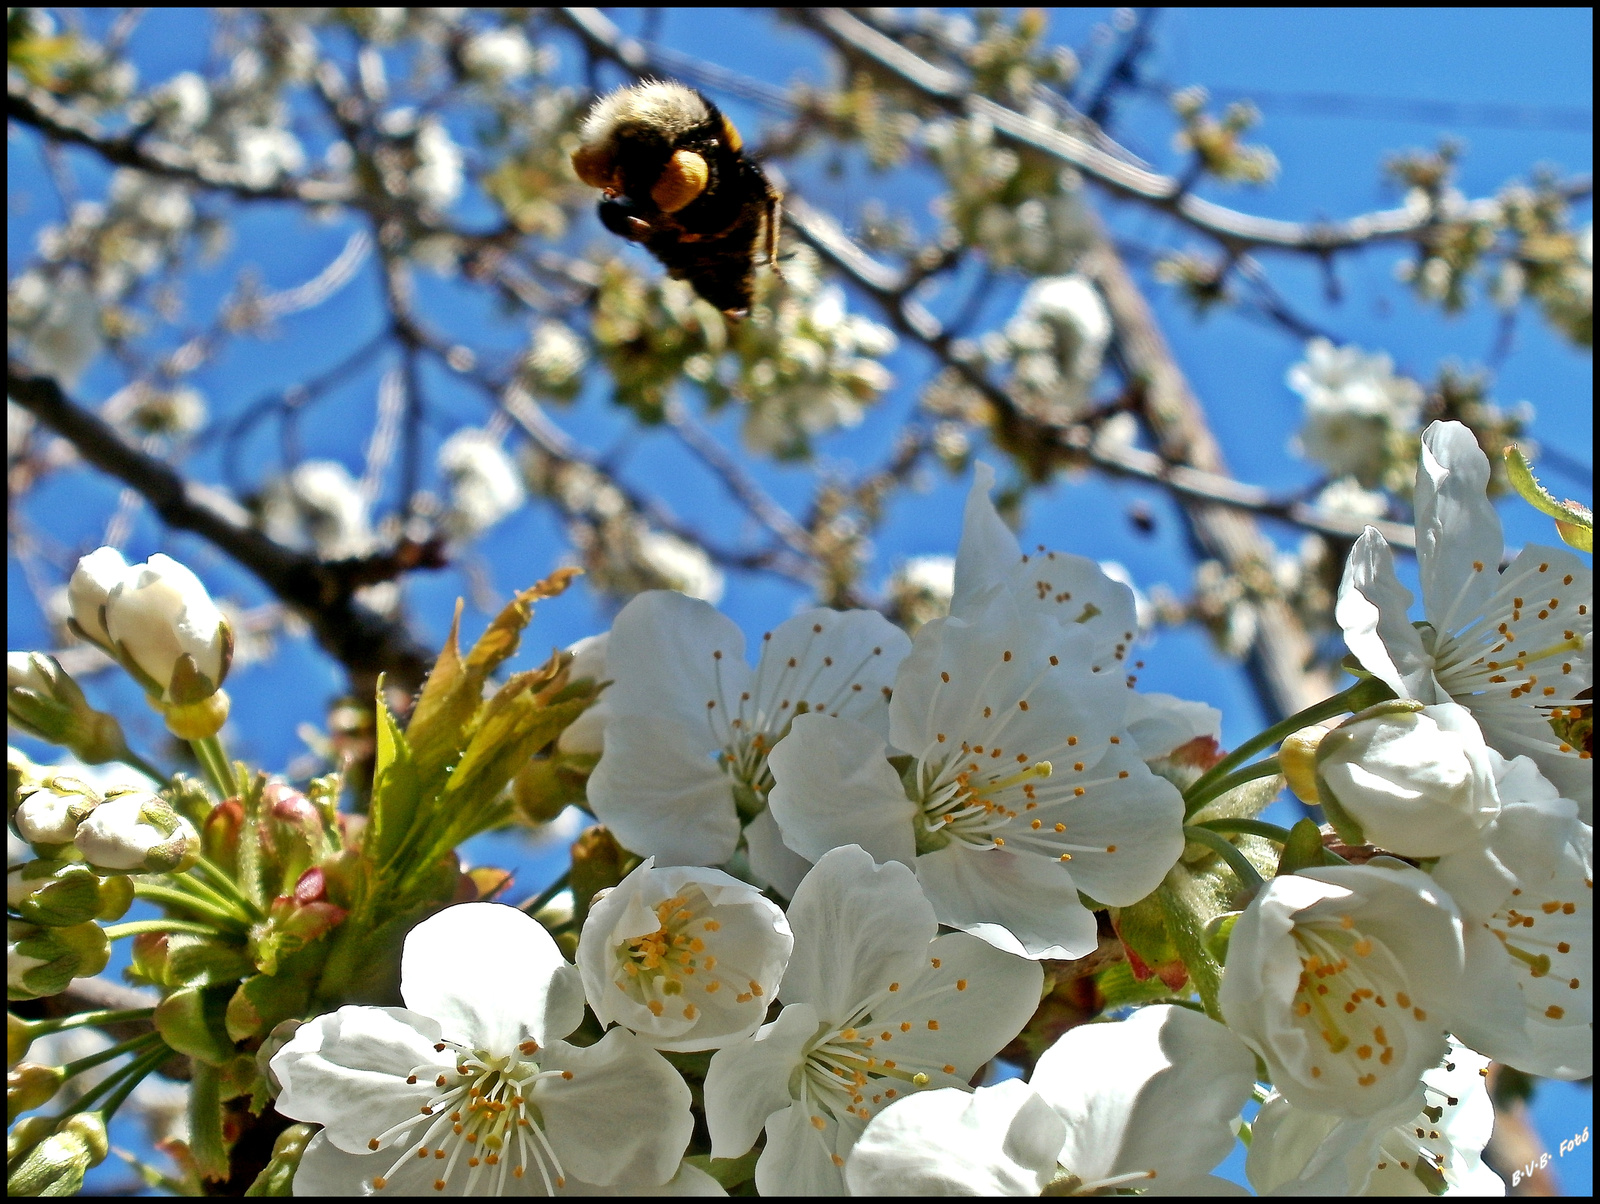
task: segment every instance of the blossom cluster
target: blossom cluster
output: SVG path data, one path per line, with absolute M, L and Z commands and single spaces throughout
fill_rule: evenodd
M 1577 1080 L 1592 1072 L 1592 786 L 1588 768 L 1593 576 L 1570 551 L 1530 544 L 1506 563 L 1484 455 L 1467 427 L 1438 422 L 1424 432 L 1415 503 L 1424 620 L 1415 623 L 1384 538 L 1370 527 L 1351 552 L 1335 611 L 1361 675 L 1353 688 L 1253 741 L 1282 748 L 1258 767 L 1217 750 L 1220 715 L 1208 706 L 1138 689 L 1136 593 L 1094 561 L 1041 547 L 1025 554 L 989 499 L 994 474 L 980 464 L 954 562 L 918 561 L 902 575 L 925 608 L 911 636 L 874 610 L 806 609 L 763 635 L 751 656 L 742 631 L 708 602 L 671 589 L 641 592 L 604 632 L 479 699 L 547 582 L 521 596 L 465 660 L 449 645 L 404 732 L 388 728 L 366 832 L 277 783 L 261 791 L 262 825 L 285 888 L 244 946 L 259 970 L 227 1007 L 262 1096 L 296 1124 L 272 1164 L 297 1195 L 516 1194 L 1046 1194 L 1234 1192 L 1213 1171 L 1248 1128 L 1248 1181 L 1261 1194 L 1502 1194 L 1505 1185 L 1481 1160 L 1494 1117 L 1485 1083 L 1491 1061 L 1532 1074 Z M 31 767 L 9 817 L 35 859 L 10 871 L 12 998 L 55 993 L 106 964 L 105 920 L 127 909 L 131 874 L 162 898 L 207 849 L 232 849 L 244 810 L 229 798 L 195 827 L 164 794 L 109 791 Z M 451 871 L 406 929 L 392 988 L 359 974 L 334 942 L 315 995 L 282 1011 L 265 985 L 335 928 L 357 943 L 383 877 L 352 891 L 350 856 L 399 866 L 412 839 L 446 849 L 476 781 L 493 800 L 512 774 L 518 806 L 548 814 L 573 773 L 597 825 L 576 841 L 567 890 L 514 909 Z M 167 704 L 221 678 L 210 598 L 171 561 L 132 568 L 102 549 L 74 577 L 75 620 Z M 18 1174 L 46 1186 L 97 1158 L 102 1111 L 28 1127 Z M 52 661 L 16 655 L 9 666 L 13 707 L 32 724 L 93 728 Z M 1110 957 L 1148 987 L 1122 991 L 1095 1024 L 1050 1020 L 1056 978 Z M 1328 821 L 1286 831 L 1254 818 L 1283 781 Z M 23 1062 L 10 1089 L 23 1111 L 56 1094 L 66 1070 Z M 388 832 L 395 798 L 443 808 L 403 840 Z M 155 982 L 177 970 L 177 950 L 136 949 L 135 968 Z M 198 1040 L 172 1010 L 156 1029 L 185 1049 Z M 521 697 L 537 700 L 519 728 L 495 728 Z M 996 1057 L 1022 1057 L 1027 1078 L 995 1078 Z

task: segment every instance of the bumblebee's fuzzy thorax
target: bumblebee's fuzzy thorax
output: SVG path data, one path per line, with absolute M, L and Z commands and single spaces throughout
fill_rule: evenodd
M 734 317 L 747 310 L 751 302 L 757 243 L 765 240 L 770 263 L 775 254 L 779 199 L 759 167 L 744 155 L 738 131 L 708 98 L 681 84 L 655 81 L 620 89 L 597 101 L 579 130 L 582 143 L 571 159 L 579 178 L 605 192 L 598 211 L 605 227 L 620 236 L 644 244 L 674 278 L 687 279 L 700 295 Z

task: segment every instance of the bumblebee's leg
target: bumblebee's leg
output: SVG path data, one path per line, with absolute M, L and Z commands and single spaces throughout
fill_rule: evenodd
M 782 212 L 782 197 L 769 190 L 766 206 L 765 222 L 766 226 L 766 252 L 767 262 L 773 273 L 781 280 L 782 276 L 777 254 Z

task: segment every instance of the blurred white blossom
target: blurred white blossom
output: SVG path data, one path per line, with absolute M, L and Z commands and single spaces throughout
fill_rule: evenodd
M 286 476 L 276 478 L 267 487 L 262 496 L 262 526 L 270 538 L 296 550 L 312 550 L 324 561 L 368 555 L 376 547 L 365 499 L 358 484 L 343 465 L 333 461 L 315 460 L 302 462 Z
M 439 469 L 448 481 L 448 501 L 441 523 L 452 538 L 464 541 L 476 538 L 523 505 L 526 494 L 515 465 L 493 435 L 478 428 L 462 428 L 448 438 L 438 452 Z
M 519 78 L 534 69 L 536 61 L 535 53 L 520 30 L 515 28 L 498 28 L 477 33 L 466 40 L 461 50 L 461 61 L 468 74 L 479 81 L 491 84 L 498 84 Z
M 1316 338 L 1307 343 L 1305 360 L 1288 370 L 1287 385 L 1305 400 L 1304 424 L 1297 438 L 1297 450 L 1336 477 L 1351 476 L 1368 486 L 1378 482 L 1397 450 L 1391 436 L 1415 431 L 1425 394 L 1416 381 L 1394 374 L 1392 360 L 1384 353 L 1368 353 L 1353 345 L 1337 349 L 1328 339 Z

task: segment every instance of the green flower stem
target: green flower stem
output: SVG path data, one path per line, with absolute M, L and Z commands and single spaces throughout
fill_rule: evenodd
M 214 735 L 200 740 L 190 740 L 189 744 L 219 801 L 226 799 L 235 793 L 234 785 L 226 754 L 219 738 Z
M 1256 891 L 1265 884 L 1261 875 L 1240 850 L 1219 832 L 1203 827 L 1185 826 L 1183 832 L 1186 840 L 1206 845 L 1223 858 L 1239 878 L 1243 885 Z
M 260 918 L 260 913 L 246 906 L 233 895 L 225 893 L 209 883 L 205 878 L 193 872 L 175 875 L 170 879 L 171 887 L 191 895 L 226 913 L 237 913 L 248 923 Z M 220 867 L 215 867 L 220 874 Z
M 519 909 L 531 916 L 535 915 L 552 901 L 563 890 L 568 888 L 570 881 L 570 869 L 561 873 L 547 888 L 534 898 L 526 903 L 520 905 Z
M 85 1092 L 71 1110 L 81 1112 L 94 1110 L 94 1104 L 104 1096 L 116 1090 L 121 1082 L 134 1070 L 149 1060 L 151 1069 L 170 1056 L 172 1052 L 158 1034 L 153 1032 L 137 1039 L 146 1047 L 150 1047 L 151 1052 L 136 1058 L 124 1066 L 117 1069 Z M 140 1071 L 133 1082 L 141 1080 L 148 1071 Z
M 1205 822 L 1193 826 L 1221 833 L 1236 833 L 1258 836 L 1283 846 L 1291 836 L 1289 830 L 1277 825 L 1254 819 L 1234 818 L 1224 818 Z M 1349 864 L 1345 859 L 1324 848 L 1323 857 L 1326 864 Z
M 109 1010 L 79 1013 L 66 1017 L 40 1020 L 28 1022 L 28 1034 L 30 1040 L 73 1028 L 88 1026 L 97 1026 L 128 1021 L 147 1020 L 153 1016 L 154 1007 L 133 1009 Z
M 1278 743 L 1301 728 L 1350 712 L 1361 710 L 1378 702 L 1395 697 L 1394 690 L 1376 678 L 1363 678 L 1347 689 L 1275 724 L 1235 749 L 1195 781 L 1185 793 L 1187 814 L 1192 814 L 1198 808 L 1187 800 L 1212 797 L 1209 792 L 1212 785 L 1227 776 L 1258 753 Z
M 1219 778 L 1203 791 L 1186 800 L 1186 816 L 1194 816 L 1208 803 L 1251 781 L 1275 775 L 1281 772 L 1278 759 L 1275 755 Z
M 158 932 L 182 933 L 206 936 L 218 935 L 217 929 L 211 925 L 194 922 L 162 918 L 158 919 L 131 922 L 108 926 L 104 930 L 108 940 L 112 941 L 145 933 Z
M 138 770 L 155 781 L 163 783 L 170 781 L 171 775 L 165 772 L 143 757 L 124 746 L 123 751 L 115 758 L 120 762 Z
M 181 908 L 216 924 L 227 927 L 248 928 L 251 922 L 247 916 L 231 905 L 224 907 L 195 894 L 180 890 L 147 883 L 136 883 L 134 889 L 135 897 L 172 908 Z
M 1199 995 L 1206 1014 L 1221 1023 L 1222 1017 L 1218 1000 L 1222 969 L 1207 945 L 1205 933 L 1206 915 L 1193 878 L 1181 864 L 1174 866 L 1155 893 L 1167 920 L 1167 929 Z
M 70 1079 L 87 1070 L 128 1053 L 143 1050 L 160 1039 L 159 1033 L 151 1032 L 121 1042 L 107 1049 L 66 1064 L 61 1067 L 65 1079 Z
M 210 883 L 213 888 L 244 910 L 245 914 L 253 920 L 264 919 L 264 914 L 256 903 L 246 894 L 241 886 L 219 866 L 202 856 L 198 860 L 195 867 Z
M 131 1063 L 119 1077 L 120 1081 L 114 1091 L 109 1094 L 100 1110 L 104 1119 L 108 1123 L 117 1110 L 148 1074 L 154 1071 L 171 1056 L 172 1052 L 164 1043 L 149 1053 Z

